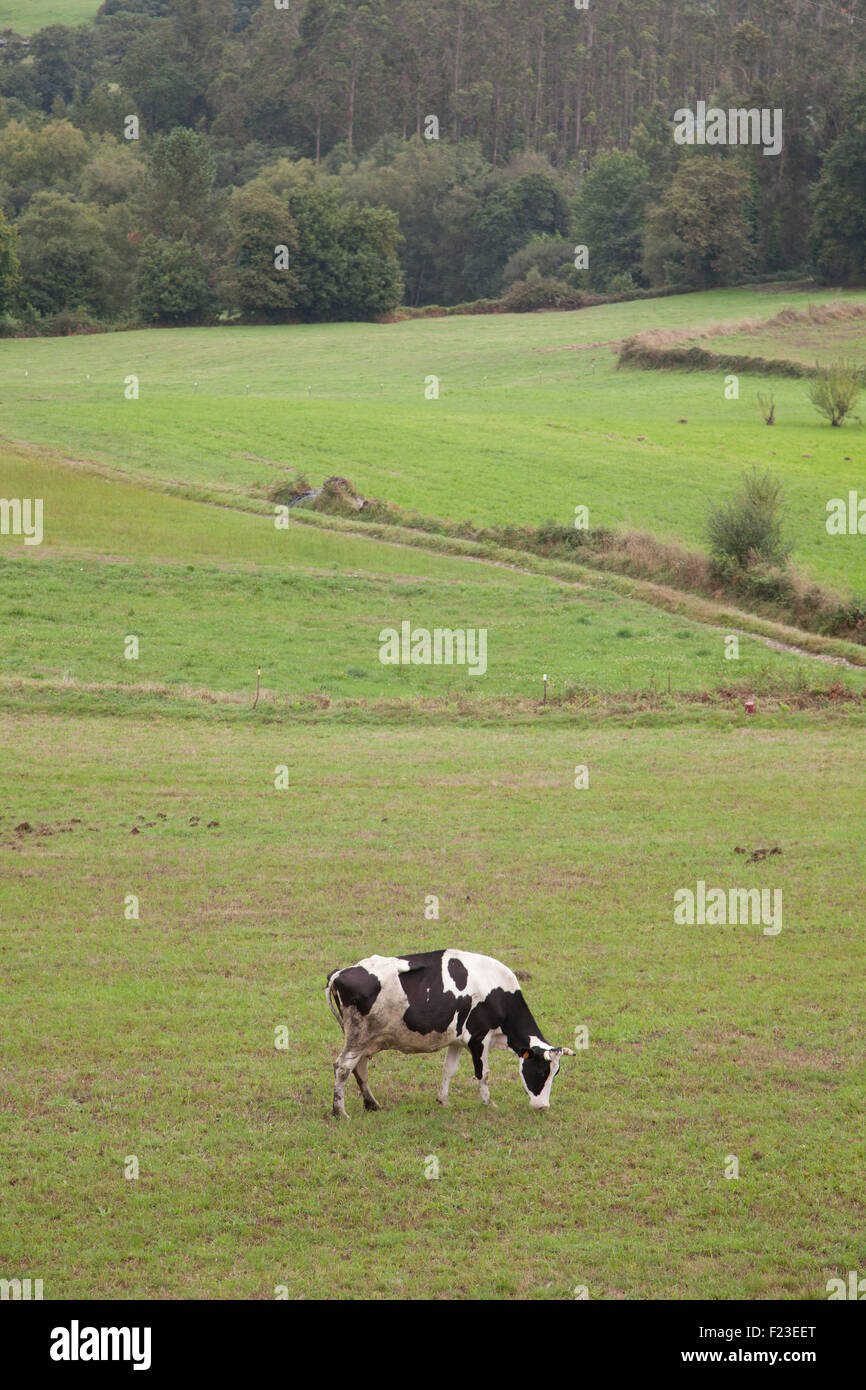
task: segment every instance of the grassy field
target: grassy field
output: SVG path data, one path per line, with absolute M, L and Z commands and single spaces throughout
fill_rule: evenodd
M 800 362 L 810 366 L 818 362 L 824 364 L 836 360 L 844 360 L 863 366 L 866 362 L 866 322 L 862 317 L 840 318 L 836 321 L 799 321 L 779 322 L 757 320 L 751 324 L 737 325 L 710 335 L 709 339 L 697 336 L 684 339 L 679 346 L 699 346 L 720 354 L 739 355 Z
M 0 446 L 0 496 L 43 499 L 44 543 L 0 538 L 0 1010 L 0 1274 L 39 1277 L 49 1297 L 352 1298 L 570 1298 L 579 1284 L 594 1298 L 826 1298 L 826 1280 L 866 1264 L 862 1219 L 863 966 L 862 901 L 864 674 L 742 636 L 738 661 L 723 659 L 729 624 L 716 604 L 668 613 L 615 577 L 520 556 L 514 564 L 420 548 L 295 515 L 281 532 L 263 499 L 276 478 L 338 472 L 402 505 L 439 515 L 534 522 L 598 497 L 596 521 L 631 520 L 686 536 L 708 492 L 754 459 L 765 437 L 712 379 L 615 370 L 609 347 L 569 350 L 669 315 L 673 327 L 747 309 L 740 292 L 566 314 L 370 326 L 163 332 L 0 344 L 5 436 L 36 447 Z M 548 1115 L 531 1113 L 512 1058 L 493 1056 L 491 1109 L 482 1108 L 464 1058 L 446 1112 L 435 1101 L 442 1059 L 383 1055 L 370 1068 L 382 1113 L 365 1116 L 352 1089 L 348 1124 L 330 1119 L 332 1064 L 341 1036 L 323 998 L 326 973 L 366 955 L 444 946 L 489 952 L 525 974 L 527 1000 L 552 1042 L 571 1045 L 578 1025 L 589 1027 L 589 1047 L 562 1066 Z M 488 671 L 380 664 L 378 633 L 402 622 L 488 629 Z M 675 923 L 674 893 L 697 885 L 781 891 L 782 930 Z M 780 423 L 772 438 L 790 494 L 809 517 L 844 448 L 857 479 L 859 432 L 822 430 L 803 419 L 817 442 L 807 472 Z M 857 537 L 823 547 L 811 537 L 814 570 L 857 579 Z M 440 401 L 423 401 L 423 377 L 444 361 Z M 141 399 L 123 401 L 123 377 L 141 370 Z M 744 689 L 759 694 L 758 715 L 743 713 Z M 257 709 L 251 699 L 259 661 L 265 686 Z M 124 659 L 127 635 L 139 637 L 139 659 Z M 439 898 L 440 919 L 425 919 L 427 895 Z M 551 676 L 551 705 L 540 704 L 542 673 Z
M 283 1283 L 292 1297 L 567 1297 L 581 1283 L 593 1298 L 824 1298 L 827 1277 L 863 1266 L 862 1187 L 863 996 L 860 859 L 864 830 L 861 745 L 842 729 L 520 729 L 234 728 L 152 721 L 22 716 L 3 720 L 4 745 L 16 751 L 3 765 L 3 1109 L 17 1136 L 5 1159 L 2 1263 L 43 1276 L 46 1296 L 269 1297 Z M 564 1044 L 585 1023 L 591 1043 L 558 1077 L 548 1116 L 532 1114 L 509 1058 L 493 1059 L 492 1110 L 480 1107 L 465 1058 L 445 1113 L 434 1102 L 441 1060 L 383 1055 L 370 1070 L 384 1112 L 364 1116 L 353 1089 L 347 1125 L 330 1121 L 331 1059 L 340 1037 L 322 996 L 326 972 L 368 954 L 447 945 L 489 952 L 530 975 L 525 993 L 550 1038 Z M 784 893 L 783 931 L 673 925 L 673 892 L 700 879 L 724 886 L 773 886 Z M 733 849 L 773 845 L 783 853 L 752 868 Z M 576 759 L 590 767 L 589 789 L 572 788 Z M 274 791 L 272 768 L 289 764 L 290 789 Z M 440 897 L 440 921 L 424 921 L 424 900 Z M 126 895 L 139 897 L 139 920 L 124 919 Z M 439 1158 L 440 1180 L 424 1180 L 427 1156 Z M 729 1154 L 739 1158 L 739 1179 L 724 1178 Z M 274 1047 L 278 1026 L 288 1027 L 288 1051 Z M 123 1177 L 134 1154 L 141 1176 Z
M 26 36 L 47 25 L 60 24 L 71 26 L 84 23 L 94 18 L 102 0 L 0 0 L 0 30 L 8 28 Z
M 862 1267 L 862 953 L 858 861 L 865 823 L 858 755 L 842 731 L 733 731 L 720 739 L 701 731 L 527 730 L 238 730 L 128 721 L 30 719 L 3 722 L 16 764 L 4 763 L 4 978 L 4 1106 L 23 1126 L 4 1183 L 4 1262 L 40 1271 L 48 1295 L 270 1297 L 285 1282 L 292 1298 L 329 1294 L 401 1297 L 566 1297 L 583 1282 L 594 1297 L 820 1297 L 834 1270 Z M 509 1060 L 493 1062 L 493 1112 L 482 1112 L 464 1064 L 449 1113 L 434 1104 L 440 1059 L 379 1058 L 372 1072 L 385 1112 L 364 1117 L 353 1095 L 349 1126 L 329 1123 L 330 1058 L 339 1037 L 320 990 L 328 970 L 368 952 L 431 948 L 449 942 L 493 953 L 532 975 L 526 993 L 549 1035 L 563 1043 L 585 1022 L 592 1042 L 558 1078 L 549 1117 L 532 1115 Z M 784 891 L 784 930 L 772 939 L 753 927 L 674 927 L 673 892 L 700 879 L 727 885 L 772 885 Z M 782 855 L 753 870 L 732 854 L 735 845 L 781 845 Z M 589 791 L 570 787 L 575 757 L 592 769 Z M 288 759 L 290 790 L 272 791 L 271 767 Z M 441 898 L 441 921 L 424 922 L 424 896 Z M 139 895 L 140 920 L 124 920 L 125 894 Z M 424 1159 L 438 1155 L 442 1179 L 424 1181 Z M 139 1156 L 140 1180 L 124 1180 L 126 1155 Z M 740 1180 L 723 1177 L 728 1153 L 740 1157 Z M 273 1045 L 278 1024 L 289 1026 L 288 1052 Z M 34 833 L 11 835 L 11 822 L 27 819 Z M 133 838 L 131 827 L 165 816 Z
M 217 696 L 249 694 L 261 661 L 267 701 L 315 692 L 331 698 L 447 697 L 459 692 L 491 698 L 537 698 L 547 673 L 551 692 L 649 690 L 687 693 L 745 682 L 755 691 L 839 682 L 839 668 L 771 648 L 743 634 L 735 661 L 725 658 L 726 633 L 623 597 L 602 584 L 576 584 L 321 530 L 294 522 L 278 532 L 270 516 L 245 514 L 186 500 L 20 454 L 0 457 L 1 495 L 43 498 L 45 540 L 35 548 L 12 536 L 0 537 L 0 632 L 4 632 L 2 675 L 59 685 L 75 682 L 204 689 Z M 415 626 L 487 630 L 487 670 L 472 676 L 466 666 L 382 665 L 379 632 L 407 619 Z M 840 673 L 843 684 L 866 691 L 866 670 Z M 130 633 L 139 639 L 139 656 L 127 659 L 124 640 Z
M 0 383 L 4 404 L 2 436 L 105 462 L 148 480 L 173 480 L 210 495 L 264 495 L 276 482 L 302 470 L 315 484 L 334 471 L 349 477 L 361 492 L 438 517 L 536 524 L 550 517 L 570 525 L 577 505 L 589 506 L 590 525 L 634 526 L 702 548 L 708 505 L 730 494 L 749 465 L 770 466 L 783 478 L 795 564 L 824 584 L 866 593 L 866 550 L 859 536 L 828 536 L 826 502 L 862 486 L 863 425 L 832 429 L 814 412 L 802 381 L 775 381 L 777 425 L 767 431 L 754 398 L 768 379 L 741 375 L 739 400 L 725 400 L 723 375 L 617 370 L 614 348 L 624 337 L 650 327 L 675 329 L 772 314 L 838 298 L 828 294 L 733 290 L 560 313 L 421 320 L 388 325 L 335 325 L 169 330 L 0 343 Z M 425 399 L 425 379 L 439 377 L 439 400 Z M 139 399 L 126 399 L 124 382 L 139 377 Z

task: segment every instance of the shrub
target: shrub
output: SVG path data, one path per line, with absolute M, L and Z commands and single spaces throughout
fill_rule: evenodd
M 61 336 L 66 336 L 98 328 L 100 323 L 82 308 L 66 308 L 53 315 L 47 317 L 45 321 L 52 335 Z
M 786 560 L 790 551 L 783 538 L 780 512 L 783 500 L 780 483 L 768 470 L 760 473 L 754 467 L 751 472 L 743 475 L 743 484 L 739 493 L 722 505 L 712 509 L 707 522 L 707 532 L 711 554 L 718 563 L 731 562 L 743 570 L 756 563 L 779 564 Z
M 862 376 L 858 369 L 840 360 L 825 369 L 818 368 L 815 378 L 809 388 L 809 398 L 817 410 L 828 417 L 831 426 L 839 427 L 856 404 L 862 384 Z
M 313 505 L 316 510 L 342 516 L 352 516 L 364 507 L 364 501 L 356 492 L 352 483 L 347 479 L 337 474 L 325 479 Z
M 136 278 L 136 306 L 143 319 L 149 322 L 187 323 L 207 318 L 212 310 L 212 300 L 208 280 L 208 265 L 200 250 L 184 241 L 161 240 L 151 236 L 142 244 Z
M 758 392 L 757 397 L 758 405 L 765 422 L 769 426 L 773 425 L 775 421 L 775 400 L 772 394 L 768 396 Z
M 544 278 L 539 275 L 513 284 L 502 298 L 502 306 L 508 312 L 527 312 L 545 308 L 576 309 L 582 307 L 584 300 L 582 293 L 573 289 L 562 281 Z
M 281 480 L 274 485 L 268 494 L 269 500 L 280 505 L 290 505 L 298 498 L 314 490 L 304 474 L 300 472 L 292 481 Z
M 503 290 L 526 278 L 531 269 L 537 269 L 541 277 L 561 279 L 566 271 L 572 268 L 573 244 L 565 238 L 548 236 L 534 238 L 510 256 L 505 265 L 502 278 Z
M 605 295 L 630 295 L 636 292 L 639 288 L 630 272 L 623 272 L 612 276 L 605 286 Z

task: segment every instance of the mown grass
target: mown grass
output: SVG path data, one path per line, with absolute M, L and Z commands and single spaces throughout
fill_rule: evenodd
M 682 345 L 687 347 L 692 343 L 703 346 L 719 354 L 743 355 L 800 362 L 810 367 L 818 363 L 826 365 L 839 358 L 866 367 L 866 324 L 862 318 L 840 318 L 835 321 L 798 321 L 764 324 L 757 322 L 750 327 L 712 335 L 710 339 L 685 339 Z
M 28 35 L 45 26 L 59 24 L 70 26 L 85 23 L 94 18 L 102 0 L 0 0 L 0 30 L 7 28 L 24 35 Z
M 795 563 L 824 585 L 866 592 L 866 552 L 861 537 L 827 535 L 827 502 L 860 486 L 861 425 L 832 430 L 815 415 L 800 381 L 774 381 L 777 426 L 766 429 L 755 398 L 768 379 L 741 375 L 739 400 L 726 400 L 723 375 L 616 371 L 614 348 L 623 338 L 651 327 L 676 330 L 838 301 L 831 293 L 727 291 L 558 313 L 422 320 L 386 325 L 334 325 L 164 330 L 51 340 L 10 340 L 0 344 L 0 381 L 4 402 L 3 435 L 108 463 L 150 480 L 173 480 L 204 491 L 264 496 L 277 481 L 303 470 L 315 484 L 332 472 L 348 476 L 361 492 L 428 515 L 484 523 L 573 522 L 575 506 L 586 505 L 592 526 L 632 526 L 703 548 L 707 507 L 733 490 L 749 465 L 770 466 L 783 478 Z M 125 400 L 124 381 L 139 376 L 140 399 Z M 439 400 L 425 400 L 425 380 L 439 377 Z
M 581 1283 L 593 1298 L 824 1298 L 826 1279 L 866 1261 L 860 1222 L 863 976 L 859 862 L 864 829 L 861 740 L 816 722 L 808 730 L 586 729 L 335 728 L 245 729 L 151 721 L 23 717 L 3 720 L 1 843 L 5 902 L 2 950 L 3 1270 L 43 1277 L 46 1297 L 272 1297 L 279 1284 L 293 1297 L 566 1297 Z M 585 1023 L 591 1043 L 559 1076 L 548 1116 L 530 1112 L 510 1058 L 493 1059 L 493 1109 L 481 1108 L 464 1058 L 447 1112 L 434 1102 L 441 1058 L 379 1057 L 370 1074 L 384 1111 L 366 1117 L 352 1093 L 347 1125 L 330 1121 L 331 1060 L 340 1039 L 321 989 L 327 972 L 364 954 L 453 945 L 489 952 L 530 975 L 524 991 L 549 1037 L 564 1044 Z M 702 878 L 712 885 L 782 888 L 784 929 L 773 939 L 756 927 L 676 927 L 672 893 Z M 781 854 L 752 867 L 733 848 L 779 845 Z M 289 764 L 289 790 L 273 790 L 275 764 Z M 589 765 L 589 789 L 573 789 L 575 762 Z M 424 920 L 426 895 L 439 896 L 440 921 Z M 126 895 L 139 897 L 139 920 L 124 919 Z M 424 1180 L 427 1155 L 439 1159 L 440 1180 Z M 288 1051 L 274 1048 L 276 1026 L 289 1027 Z M 128 1155 L 139 1158 L 140 1179 L 124 1180 Z M 739 1157 L 740 1179 L 724 1179 L 729 1154 Z
M 0 346 L 58 368 L 53 404 L 18 391 L 7 433 L 113 464 L 111 477 L 26 452 L 0 451 L 0 495 L 44 498 L 44 545 L 0 544 L 0 1010 L 0 1274 L 43 1278 L 46 1297 L 289 1297 L 566 1298 L 582 1283 L 592 1298 L 826 1298 L 826 1280 L 866 1263 L 861 1229 L 864 949 L 860 924 L 863 730 L 862 675 L 741 639 L 739 662 L 726 661 L 711 604 L 703 624 L 628 597 L 620 577 L 557 584 L 566 569 L 526 555 L 527 572 L 372 537 L 328 517 L 277 532 L 262 496 L 287 467 L 381 477 L 392 500 L 436 516 L 471 501 L 474 517 L 567 494 L 593 469 L 613 496 L 640 495 L 651 509 L 671 499 L 622 435 L 631 483 L 598 452 L 540 446 L 539 408 L 574 412 L 573 383 L 552 396 L 508 386 L 508 374 L 568 317 L 547 314 L 441 339 L 457 372 L 497 363 L 500 399 L 388 433 L 415 415 L 363 393 L 380 327 L 138 335 L 160 377 L 158 414 L 86 413 L 70 383 L 89 352 L 110 376 L 126 336 Z M 491 953 L 526 974 L 526 997 L 551 1040 L 567 1044 L 585 1023 L 591 1045 L 562 1069 L 548 1116 L 531 1113 L 510 1058 L 493 1058 L 493 1109 L 482 1110 L 464 1058 L 447 1112 L 434 1102 L 441 1060 L 384 1055 L 370 1069 L 383 1113 L 330 1120 L 331 1062 L 341 1038 L 322 995 L 327 971 L 363 956 L 448 945 Z M 380 665 L 377 631 L 406 617 L 417 625 L 489 627 L 488 673 Z M 701 878 L 711 886 L 782 889 L 784 928 L 676 926 L 672 895 Z M 273 343 L 307 342 L 329 399 L 293 402 L 274 373 L 260 403 L 236 394 L 243 365 L 274 372 Z M 580 398 L 591 441 L 619 383 L 650 376 L 601 370 Z M 211 365 L 210 399 L 178 396 L 170 375 Z M 699 692 L 750 681 L 763 696 L 750 719 L 730 697 Z M 695 473 L 672 447 L 668 473 L 695 496 Z M 160 490 L 178 481 L 232 506 L 207 505 Z M 266 692 L 255 712 L 249 706 L 259 660 Z M 140 636 L 139 661 L 123 659 L 126 634 Z M 735 848 L 781 850 L 752 865 Z M 538 706 L 542 672 L 551 675 L 552 705 Z M 316 414 L 320 433 L 286 435 Z M 428 894 L 440 899 L 439 921 L 424 917 Z M 427 1157 L 439 1159 L 440 1179 L 424 1180 Z M 574 787 L 576 766 L 589 768 L 589 788 Z
M 318 691 L 330 697 L 405 698 L 467 694 L 518 699 L 541 695 L 545 673 L 553 696 L 580 689 L 610 692 L 642 689 L 680 693 L 747 683 L 755 692 L 810 683 L 829 685 L 839 680 L 840 668 L 771 648 L 743 633 L 736 659 L 726 658 L 726 629 L 714 629 L 622 596 L 602 585 L 586 586 L 303 525 L 291 519 L 287 530 L 276 530 L 273 515 L 249 515 L 173 497 L 27 456 L 10 455 L 0 472 L 3 496 L 42 497 L 44 540 L 37 548 L 9 535 L 0 541 L 0 612 L 3 676 L 43 680 L 202 687 L 215 692 L 253 692 L 257 665 L 262 664 L 265 701 Z M 382 665 L 380 632 L 406 621 L 414 627 L 486 630 L 486 670 L 472 675 L 468 666 Z M 866 671 L 845 671 L 841 683 L 861 692 L 866 688 Z M 138 639 L 138 657 L 127 657 L 129 636 Z

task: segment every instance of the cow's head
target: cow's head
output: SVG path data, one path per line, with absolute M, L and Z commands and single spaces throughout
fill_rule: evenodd
M 551 1047 L 545 1044 L 535 1044 L 522 1053 L 520 1061 L 520 1074 L 522 1082 L 529 1096 L 531 1107 L 536 1110 L 545 1110 L 549 1108 L 552 1082 L 558 1071 L 562 1056 L 574 1056 L 573 1049 L 562 1047 Z

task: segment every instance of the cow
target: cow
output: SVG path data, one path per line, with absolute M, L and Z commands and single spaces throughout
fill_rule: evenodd
M 344 1087 L 350 1074 L 354 1074 L 367 1111 L 380 1110 L 367 1082 L 369 1057 L 389 1048 L 406 1053 L 432 1052 L 447 1048 L 442 1081 L 437 1100 L 447 1106 L 450 1081 L 457 1070 L 461 1049 L 470 1049 L 482 1104 L 490 1103 L 488 1056 L 490 1048 L 509 1049 L 519 1057 L 519 1074 L 533 1110 L 549 1109 L 551 1086 L 563 1056 L 574 1056 L 572 1049 L 548 1044 L 524 999 L 517 977 L 508 967 L 492 957 L 458 950 L 438 950 L 396 957 L 370 956 L 349 967 L 333 971 L 328 977 L 326 989 L 328 1004 L 344 1032 L 345 1044 L 335 1064 L 333 1117 L 347 1118 Z

